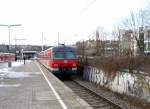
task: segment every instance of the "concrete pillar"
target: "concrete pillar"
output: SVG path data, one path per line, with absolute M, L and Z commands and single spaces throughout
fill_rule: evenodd
M 11 67 L 12 65 L 11 61 L 8 62 L 8 67 Z

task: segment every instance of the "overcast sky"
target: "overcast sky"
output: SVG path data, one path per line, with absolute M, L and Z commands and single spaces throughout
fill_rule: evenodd
M 53 45 L 57 44 L 58 38 L 58 33 L 59 31 L 60 42 L 62 43 L 64 42 L 68 44 L 74 43 L 78 40 L 82 40 L 88 38 L 98 26 L 103 26 L 106 31 L 110 31 L 122 18 L 128 15 L 130 11 L 137 11 L 145 6 L 148 0 L 0 0 L 0 24 L 9 24 L 7 25 L 16 24 L 20 24 L 23 26 L 17 27 L 11 27 L 11 44 L 15 44 L 15 35 L 19 39 L 25 39 L 27 40 L 17 41 L 17 44 L 31 44 L 42 45 L 42 32 L 44 37 L 44 44 L 49 45 Z M 3 43 L 8 44 L 8 27 L 0 27 L 0 44 Z

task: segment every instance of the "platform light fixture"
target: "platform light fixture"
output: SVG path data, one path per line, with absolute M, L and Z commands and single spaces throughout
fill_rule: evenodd
M 0 24 L 0 26 L 8 27 L 9 31 L 9 52 L 10 50 L 10 28 L 13 27 L 17 26 L 21 26 L 21 24 L 12 24 L 12 25 Z

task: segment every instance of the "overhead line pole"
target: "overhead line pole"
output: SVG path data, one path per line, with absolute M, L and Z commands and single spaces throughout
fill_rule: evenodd
M 43 38 L 43 31 L 42 33 L 42 52 L 44 49 L 44 43 L 43 45 L 44 38 L 43 40 L 44 36 Z
M 15 36 L 15 40 L 14 38 L 15 42 L 15 53 L 16 51 L 17 41 L 26 40 L 25 38 L 19 39 L 16 38 L 16 34 Z
M 59 31 L 58 33 L 58 46 L 59 44 Z
M 17 41 L 23 40 L 27 40 L 25 39 L 17 39 L 15 34 L 15 40 L 14 38 L 15 42 L 15 56 L 16 54 L 15 62 L 17 59 Z M 20 49 L 19 50 L 20 52 Z M 19 55 L 20 55 L 20 54 L 19 53 Z

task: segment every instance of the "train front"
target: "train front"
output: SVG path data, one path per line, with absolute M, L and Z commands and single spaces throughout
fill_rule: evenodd
M 58 75 L 63 75 L 67 74 L 68 75 L 72 75 L 77 73 L 77 62 L 75 53 L 75 49 L 73 47 L 61 46 L 57 46 L 59 47 L 54 47 L 52 50 L 52 61 L 50 67 L 51 65 L 51 72 Z

